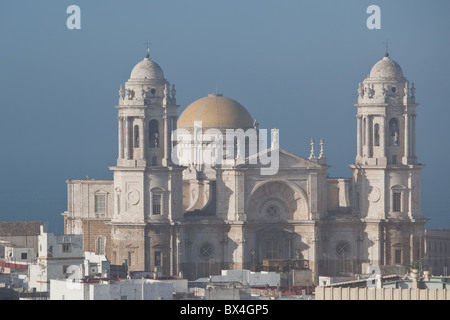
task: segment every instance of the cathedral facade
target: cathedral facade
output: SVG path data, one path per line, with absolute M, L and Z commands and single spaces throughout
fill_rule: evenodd
M 211 94 L 191 103 L 178 117 L 175 86 L 168 83 L 160 66 L 147 56 L 132 69 L 130 79 L 119 89 L 118 116 L 118 156 L 116 165 L 110 168 L 113 173 L 113 180 L 68 180 L 68 209 L 63 213 L 66 234 L 83 234 L 84 250 L 106 255 L 113 265 L 127 263 L 129 270 L 142 271 L 159 271 L 166 275 L 182 275 L 192 279 L 220 273 L 222 269 L 281 270 L 301 270 L 309 272 L 312 283 L 317 283 L 319 275 L 352 275 L 365 272 L 368 266 L 379 266 L 382 272 L 394 272 L 423 260 L 424 245 L 423 240 L 425 219 L 421 211 L 420 171 L 424 167 L 418 161 L 416 153 L 416 108 L 414 83 L 410 85 L 399 65 L 387 54 L 373 66 L 368 77 L 359 86 L 356 107 L 356 131 L 357 141 L 355 163 L 350 165 L 353 175 L 348 178 L 330 178 L 322 140 L 318 143 L 312 142 L 309 157 L 302 157 L 282 149 L 274 129 L 269 147 L 261 143 L 262 131 L 245 107 L 236 101 L 219 94 Z M 211 133 L 229 140 L 208 151 L 209 161 L 205 161 L 204 147 L 198 148 L 198 140 L 184 138 Z M 268 174 L 262 171 L 267 165 L 261 156 L 271 157 L 277 168 Z M 229 132 L 240 132 L 241 136 L 229 138 Z

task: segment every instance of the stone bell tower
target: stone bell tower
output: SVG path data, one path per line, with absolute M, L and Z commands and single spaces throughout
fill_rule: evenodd
M 400 66 L 387 54 L 373 66 L 368 77 L 359 84 L 357 110 L 357 142 L 355 164 L 352 165 L 354 186 L 353 191 L 353 210 L 360 215 L 365 224 L 365 236 L 363 240 L 363 246 L 367 252 L 366 262 L 382 266 L 407 266 L 423 258 L 423 230 L 426 220 L 422 216 L 420 200 L 420 178 L 423 165 L 418 163 L 416 152 L 416 110 L 418 105 L 415 99 L 415 86 L 406 79 Z
M 176 129 L 177 115 L 176 93 L 174 85 L 170 86 L 158 64 L 151 60 L 147 49 L 146 57 L 133 68 L 130 78 L 125 84 L 120 86 L 118 108 L 118 152 L 117 165 L 110 168 L 114 173 L 114 212 L 111 220 L 112 264 L 121 264 L 126 261 L 130 270 L 147 271 L 157 270 L 172 275 L 174 259 L 171 249 L 174 241 L 173 221 L 182 215 L 182 196 L 181 192 L 182 168 L 171 164 L 171 131 Z

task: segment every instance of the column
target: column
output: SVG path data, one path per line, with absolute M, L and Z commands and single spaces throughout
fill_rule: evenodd
M 404 135 L 404 156 L 405 160 L 404 164 L 408 164 L 409 150 L 409 114 L 405 114 L 405 123 L 404 128 L 405 126 Z
M 364 139 L 365 141 L 364 156 L 366 157 L 370 157 L 369 153 L 370 147 L 369 148 L 370 134 L 370 123 L 369 119 L 370 119 L 367 115 L 364 119 L 365 125 L 365 135 Z
M 166 112 L 168 111 L 165 111 L 165 113 L 163 117 L 164 127 L 164 158 L 163 165 L 167 166 L 169 164 L 170 154 L 170 147 L 169 143 L 170 137 L 169 138 L 170 133 L 169 122 L 169 118 Z
M 416 114 L 412 115 L 412 157 L 416 158 L 416 115 L 414 115 Z
M 144 117 L 139 117 L 139 128 L 140 128 L 139 132 L 140 134 L 139 139 L 140 155 L 141 153 L 140 159 L 144 160 L 145 158 L 145 149 L 146 149 L 145 145 L 145 141 L 146 133 L 145 126 Z
M 124 152 L 123 139 L 124 135 L 123 128 L 123 118 L 124 117 L 120 116 L 118 118 L 118 136 L 119 134 L 118 141 L 118 157 L 119 159 L 123 159 L 124 157 Z
M 177 127 L 177 121 L 178 117 L 176 116 L 175 116 L 171 118 L 172 120 L 172 131 L 176 131 Z M 172 147 L 172 151 L 174 147 L 175 148 L 177 142 L 175 141 L 177 140 L 173 141 L 172 141 L 171 145 Z M 176 139 L 176 135 L 174 138 Z
M 130 158 L 130 124 L 129 117 L 125 117 L 124 119 L 125 123 L 125 133 L 124 137 L 125 141 L 125 151 L 124 149 L 125 155 L 125 157 L 128 161 Z
M 387 146 L 386 139 L 386 118 L 383 118 L 383 121 L 381 122 L 380 131 L 379 129 L 380 137 L 380 147 L 382 151 L 382 157 L 386 157 L 386 144 Z
M 357 116 L 357 158 L 361 157 L 361 116 Z

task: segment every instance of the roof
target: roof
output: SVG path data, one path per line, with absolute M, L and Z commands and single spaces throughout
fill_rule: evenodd
M 0 236 L 38 236 L 40 233 L 40 226 L 43 224 L 39 221 L 16 221 L 12 222 L 0 222 Z
M 386 79 L 393 79 L 402 80 L 404 79 L 403 72 L 401 68 L 398 63 L 393 60 L 388 57 L 390 56 L 385 56 L 373 66 L 370 72 L 370 78 L 374 78 L 379 79 L 379 78 Z
M 143 60 L 136 64 L 131 73 L 130 79 L 149 80 L 164 80 L 164 74 L 161 68 L 158 64 L 147 57 L 146 56 Z
M 183 111 L 178 120 L 177 127 L 180 128 L 193 128 L 196 121 L 200 121 L 202 128 L 229 129 L 247 129 L 253 127 L 253 119 L 247 109 L 238 102 L 232 99 L 225 97 L 221 94 L 209 94 L 208 96 L 197 100 L 192 103 Z

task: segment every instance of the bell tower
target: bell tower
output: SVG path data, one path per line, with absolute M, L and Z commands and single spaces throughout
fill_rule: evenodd
M 358 86 L 358 101 L 355 105 L 357 109 L 357 140 L 355 164 L 351 165 L 353 172 L 353 211 L 359 214 L 366 225 L 366 249 L 369 253 L 369 263 L 377 265 L 408 265 L 423 257 L 423 227 L 426 221 L 422 216 L 420 199 L 421 195 L 420 184 L 421 170 L 424 166 L 418 163 L 416 151 L 416 110 L 418 106 L 415 99 L 415 86 L 404 77 L 402 69 L 386 52 L 385 56 L 373 66 L 368 77 Z
M 182 168 L 171 163 L 171 134 L 176 128 L 177 116 L 176 91 L 174 85 L 170 86 L 160 66 L 151 59 L 147 48 L 147 55 L 133 68 L 129 80 L 119 89 L 118 118 L 118 152 L 117 165 L 110 168 L 114 173 L 114 212 L 111 220 L 112 258 L 114 264 L 121 264 L 126 260 L 129 270 L 150 271 L 157 269 L 167 275 L 173 272 L 173 254 L 171 250 L 174 241 L 173 228 L 174 220 L 182 216 Z

